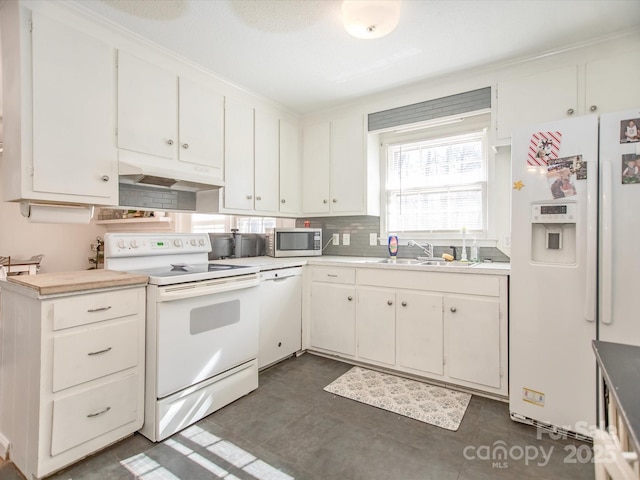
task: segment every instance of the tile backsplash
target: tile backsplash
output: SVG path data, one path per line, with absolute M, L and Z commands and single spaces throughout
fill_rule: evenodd
M 380 218 L 373 216 L 347 216 L 345 217 L 334 217 L 302 218 L 296 220 L 296 227 L 304 227 L 305 220 L 310 221 L 310 227 L 322 229 L 324 248 L 323 255 L 375 257 L 385 257 L 389 255 L 386 244 L 386 238 L 382 239 L 383 245 L 369 246 L 370 234 L 380 235 Z M 479 247 L 479 260 L 490 260 L 496 262 L 509 262 L 510 258 L 495 247 Z M 419 247 L 402 245 L 399 249 L 398 258 L 414 258 L 423 254 Z M 434 251 L 434 256 L 439 257 L 444 253 L 452 253 L 451 248 L 435 246 Z M 333 234 L 340 234 L 340 245 L 334 246 L 331 240 Z M 350 242 L 348 246 L 343 245 L 343 234 L 349 234 Z M 467 255 L 471 252 L 467 244 Z

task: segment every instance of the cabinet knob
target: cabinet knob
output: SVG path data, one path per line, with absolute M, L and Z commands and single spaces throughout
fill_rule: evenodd
M 348 301 L 352 301 L 353 297 L 352 296 L 348 296 Z
M 592 105 L 591 107 L 590 105 L 590 110 L 591 112 L 595 112 L 597 110 L 597 106 L 596 105 Z
M 189 148 L 189 144 L 188 143 L 184 143 L 182 146 L 182 148 L 187 149 Z
M 286 203 L 286 199 L 281 199 L 281 203 L 284 204 Z
M 323 204 L 327 204 L 328 202 L 325 198 L 323 201 Z
M 408 306 L 407 305 L 407 302 L 405 301 L 404 301 L 400 304 L 404 307 Z
M 393 305 L 393 301 L 392 300 L 388 300 L 387 303 L 389 306 Z
M 573 115 L 575 111 L 574 110 L 573 108 L 569 108 L 567 111 L 567 115 Z
M 455 313 L 457 311 L 456 307 L 450 307 L 450 311 L 453 313 Z
M 260 201 L 258 200 L 261 200 L 261 196 L 257 196 L 256 199 L 256 200 Z
M 168 139 L 167 142 L 168 145 L 173 145 L 174 143 L 175 142 L 171 139 Z
M 249 200 L 253 198 L 253 196 L 251 195 L 247 195 L 246 198 L 247 199 Z
M 110 178 L 108 175 L 104 175 L 101 177 L 102 181 L 107 182 L 111 179 Z
M 333 204 L 334 203 L 337 203 L 337 199 L 333 198 L 335 199 L 332 199 Z

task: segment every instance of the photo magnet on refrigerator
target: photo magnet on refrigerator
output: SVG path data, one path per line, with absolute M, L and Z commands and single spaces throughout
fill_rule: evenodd
M 528 150 L 527 165 L 536 166 L 546 166 L 550 160 L 558 158 L 562 135 L 558 130 L 554 132 L 542 132 L 534 133 L 531 138 Z

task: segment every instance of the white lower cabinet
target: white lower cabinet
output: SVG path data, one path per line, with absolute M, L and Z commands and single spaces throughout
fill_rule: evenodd
M 396 314 L 395 299 L 396 295 L 393 290 L 370 287 L 359 287 L 357 293 L 358 297 L 357 312 L 357 356 L 364 360 L 387 365 L 395 365 L 396 359 Z
M 423 372 L 436 375 L 443 375 L 443 317 L 442 312 L 443 298 L 441 294 L 406 291 L 399 291 L 397 295 L 396 309 L 397 361 L 398 367 L 410 371 Z
M 503 371 L 501 367 L 501 328 L 500 304 L 498 298 L 475 298 L 456 296 L 449 296 L 444 299 L 445 343 L 447 350 L 447 369 L 449 377 L 484 387 L 500 389 Z
M 0 374 L 0 441 L 6 440 L 10 458 L 21 472 L 29 479 L 41 478 L 65 467 L 139 430 L 143 425 L 145 314 L 145 286 L 138 285 L 122 288 L 44 296 L 38 296 L 33 289 L 2 282 L 2 336 L 3 368 Z
M 355 270 L 323 267 L 313 267 L 311 271 L 311 347 L 333 353 L 351 357 L 355 355 L 356 305 Z
M 426 272 L 368 268 L 358 268 L 352 281 L 344 271 L 355 270 L 313 266 L 311 272 L 311 349 L 359 362 L 503 396 L 508 394 L 507 376 L 507 277 L 502 275 Z

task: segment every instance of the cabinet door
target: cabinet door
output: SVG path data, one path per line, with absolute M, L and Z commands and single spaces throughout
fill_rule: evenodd
M 304 213 L 328 213 L 330 208 L 329 202 L 330 198 L 329 186 L 330 180 L 330 123 L 322 123 L 304 128 L 303 149 L 303 178 L 302 207 Z
M 179 160 L 188 163 L 210 167 L 217 178 L 222 178 L 223 170 L 224 97 L 220 94 L 211 89 L 185 78 L 181 77 L 179 81 Z
M 255 110 L 255 162 L 254 167 L 255 171 L 254 190 L 255 199 L 254 204 L 255 210 L 272 213 L 278 212 L 279 188 L 279 119 L 274 113 L 261 110 Z
M 254 174 L 254 111 L 252 107 L 236 100 L 227 98 L 225 104 L 225 159 L 224 164 L 225 185 L 224 189 L 225 209 L 253 210 Z
M 331 199 L 331 211 L 335 213 L 345 213 L 349 212 L 360 213 L 364 212 L 365 188 L 364 129 L 362 115 L 331 121 Z
M 452 296 L 444 298 L 445 338 L 445 349 L 447 372 L 450 377 L 495 388 L 500 388 L 501 380 L 500 361 L 501 353 L 500 311 L 498 299 L 471 298 Z
M 118 189 L 117 150 L 115 144 L 115 49 L 89 36 L 34 12 L 33 17 L 32 47 L 33 89 L 33 191 L 97 197 L 96 204 L 117 204 Z
M 586 108 L 587 112 L 603 113 L 629 109 L 640 105 L 640 90 L 637 86 L 637 81 L 631 80 L 640 78 L 640 64 L 637 60 L 640 56 L 640 51 L 635 53 L 606 58 L 586 64 Z
M 351 285 L 341 285 L 313 282 L 311 288 L 311 346 L 351 356 L 355 355 L 355 287 Z
M 298 127 L 284 120 L 280 120 L 280 168 L 279 175 L 280 197 L 280 203 L 279 208 L 281 213 L 290 213 L 295 214 L 300 211 L 300 201 L 301 190 L 300 185 L 301 181 L 300 174 L 301 159 L 300 152 L 299 131 Z
M 397 337 L 397 362 L 400 367 L 441 375 L 443 374 L 443 295 L 398 291 L 397 296 L 396 313 Z
M 165 158 L 175 159 L 177 150 L 177 97 L 178 93 L 177 78 L 174 74 L 122 51 L 118 52 L 118 148 Z
M 394 290 L 368 287 L 358 287 L 357 324 L 357 355 L 360 359 L 382 363 L 395 366 L 396 353 L 395 349 L 396 343 L 395 337 L 396 331 L 395 294 Z
M 302 287 L 302 279 L 300 275 L 262 281 L 259 288 L 260 295 L 259 319 L 259 347 L 258 364 L 260 368 L 275 362 L 288 356 L 301 349 Z
M 577 66 L 573 65 L 549 71 L 545 71 L 522 78 L 518 78 L 498 83 L 497 89 L 497 139 L 510 139 L 513 129 L 523 125 L 555 120 L 578 114 L 577 82 Z

